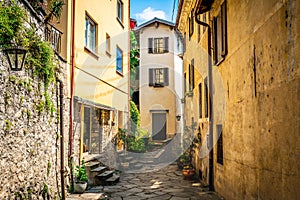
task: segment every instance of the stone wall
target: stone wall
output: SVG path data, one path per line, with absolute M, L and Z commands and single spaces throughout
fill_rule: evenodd
M 60 165 L 60 133 L 59 124 L 61 120 L 59 117 L 59 103 L 58 84 L 55 83 L 50 85 L 47 91 L 55 109 L 53 111 L 47 110 L 42 105 L 45 100 L 43 81 L 38 78 L 34 78 L 30 69 L 25 69 L 19 72 L 14 72 L 10 70 L 6 57 L 1 50 L 0 55 L 0 89 L 1 93 L 0 100 L 0 183 L 0 199 L 12 199 L 17 198 L 40 199 L 44 197 L 52 199 L 59 199 L 61 194 Z M 33 13 L 25 4 L 19 4 L 26 10 L 29 16 L 29 22 L 38 27 L 37 33 L 43 38 L 44 27 L 40 20 Z M 67 164 L 68 115 L 69 101 L 64 98 L 65 142 L 65 164 Z M 57 58 L 57 65 L 61 72 L 60 77 L 66 84 L 66 64 Z M 65 86 L 64 92 L 64 96 L 68 93 Z

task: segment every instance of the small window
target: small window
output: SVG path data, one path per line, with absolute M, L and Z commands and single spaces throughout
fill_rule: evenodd
M 192 58 L 191 63 L 189 66 L 189 92 L 192 92 L 195 87 L 194 78 L 194 58 L 193 60 Z
M 208 81 L 207 76 L 204 80 L 204 104 L 205 118 L 209 118 L 210 106 L 210 100 L 208 86 Z
M 189 19 L 189 38 L 190 40 L 194 32 L 194 10 L 192 9 Z
M 207 23 L 206 22 L 206 13 L 204 13 L 203 16 L 203 22 Z M 203 26 L 203 34 L 206 30 L 206 26 Z
M 122 24 L 123 22 L 123 2 L 121 0 L 117 0 L 117 18 Z
M 199 93 L 199 97 L 198 101 L 200 102 L 198 102 L 199 108 L 199 119 L 203 118 L 202 117 L 202 84 L 201 82 L 198 86 Z
M 227 54 L 227 30 L 226 7 L 226 2 L 224 2 L 221 6 L 221 8 L 220 12 L 217 17 L 214 17 L 213 20 L 213 47 L 214 45 L 213 52 L 214 65 L 219 65 L 224 59 Z
M 148 53 L 153 54 L 160 54 L 169 52 L 169 38 L 167 37 L 163 37 L 165 38 L 148 38 Z
M 197 27 L 197 39 L 199 43 L 201 38 L 201 33 L 200 24 L 198 24 Z
M 217 125 L 218 140 L 217 143 L 217 163 L 221 164 L 222 166 L 223 164 L 223 138 L 222 129 L 222 125 Z
M 106 51 L 109 55 L 110 53 L 110 38 L 109 34 L 106 33 Z
M 149 86 L 160 87 L 167 86 L 169 85 L 168 68 L 152 68 L 150 69 L 149 70 Z
M 86 47 L 90 50 L 94 52 L 96 52 L 96 30 L 97 24 L 87 15 L 86 14 L 85 23 L 85 47 Z
M 123 74 L 123 52 L 118 46 L 116 49 L 116 71 L 121 74 Z
M 184 73 L 184 94 L 186 94 L 187 90 L 187 81 L 186 76 L 187 78 L 186 73 Z

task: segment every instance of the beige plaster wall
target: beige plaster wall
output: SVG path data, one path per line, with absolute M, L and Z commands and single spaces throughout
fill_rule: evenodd
M 141 127 L 148 130 L 152 134 L 152 114 L 149 110 L 170 110 L 166 113 L 167 121 L 167 137 L 171 136 L 177 131 L 175 126 L 176 120 L 175 106 L 176 96 L 174 86 L 174 40 L 175 36 L 174 31 L 175 30 L 161 23 L 157 29 L 153 24 L 140 30 L 140 105 L 141 123 Z M 169 68 L 169 86 L 159 87 L 155 87 L 149 86 L 149 68 L 165 68 Z M 159 54 L 148 54 L 148 37 L 169 37 L 169 53 Z

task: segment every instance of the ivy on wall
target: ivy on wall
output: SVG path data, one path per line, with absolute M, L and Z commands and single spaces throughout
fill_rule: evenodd
M 55 80 L 56 63 L 53 50 L 49 44 L 41 39 L 41 37 L 36 34 L 36 29 L 32 26 L 29 28 L 25 28 L 25 22 L 27 22 L 27 16 L 23 8 L 19 7 L 15 2 L 11 2 L 9 6 L 0 3 L 0 44 L 2 48 L 10 47 L 14 43 L 27 49 L 27 56 L 25 62 L 25 69 L 33 69 L 33 75 L 39 78 L 44 81 L 45 86 L 46 90 L 50 83 L 54 82 Z

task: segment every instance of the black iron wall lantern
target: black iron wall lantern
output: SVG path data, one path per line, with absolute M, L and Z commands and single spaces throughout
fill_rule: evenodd
M 176 115 L 177 122 L 178 121 L 180 121 L 181 117 L 181 115 Z
M 23 67 L 25 59 L 26 54 L 26 50 L 17 46 L 13 46 L 15 47 L 7 48 L 3 50 L 7 57 L 10 67 L 11 70 L 14 71 L 21 71 Z

